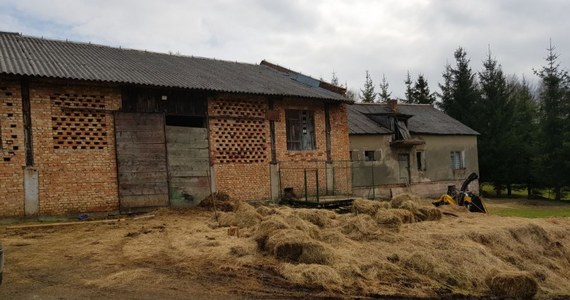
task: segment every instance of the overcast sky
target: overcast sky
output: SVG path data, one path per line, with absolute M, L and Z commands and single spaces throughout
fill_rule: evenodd
M 438 91 L 437 83 L 441 82 L 441 74 L 447 62 L 454 63 L 453 52 L 459 46 L 464 47 L 470 57 L 472 70 L 479 71 L 489 47 L 507 74 L 516 74 L 537 81 L 531 70 L 543 65 L 550 38 L 556 47 L 561 65 L 566 69 L 570 64 L 570 1 L 564 0 L 377 0 L 240 0 L 169 1 L 73 0 L 0 0 L 0 31 L 18 32 L 28 35 L 87 42 L 160 52 L 169 52 L 256 64 L 264 59 L 314 77 L 330 81 L 333 70 L 341 82 L 356 90 L 360 90 L 364 83 L 365 71 L 369 70 L 377 89 L 384 73 L 394 97 L 403 97 L 405 77 L 408 69 L 414 80 L 420 72 L 426 76 L 432 91 Z

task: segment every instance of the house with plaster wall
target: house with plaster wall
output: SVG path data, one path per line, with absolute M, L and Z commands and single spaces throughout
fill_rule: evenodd
M 349 160 L 347 106 L 351 102 L 344 95 L 345 90 L 268 62 L 251 64 L 127 49 L 84 43 L 37 38 L 14 33 L 0 33 L 0 216 L 62 215 L 87 212 L 132 211 L 164 206 L 186 207 L 195 205 L 214 191 L 225 192 L 237 200 L 278 199 L 284 187 L 294 188 L 297 192 L 318 193 L 325 195 L 351 194 L 352 190 L 350 168 L 338 166 Z
M 413 104 L 399 104 L 395 99 L 382 104 L 352 104 L 348 109 L 353 190 L 355 195 L 372 198 L 389 198 L 397 194 L 407 192 L 429 197 L 437 197 L 446 192 L 448 184 L 460 187 L 462 182 L 473 172 L 478 172 L 477 132 L 442 112 L 429 105 Z M 469 187 L 471 191 L 478 192 L 478 181 L 474 181 Z

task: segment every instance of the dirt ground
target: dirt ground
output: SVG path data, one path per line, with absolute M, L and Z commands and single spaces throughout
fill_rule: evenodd
M 204 209 L 177 211 L 162 209 L 139 219 L 128 218 L 107 223 L 91 223 L 85 221 L 78 225 L 43 227 L 13 228 L 16 224 L 0 225 L 0 239 L 4 245 L 5 259 L 4 282 L 0 289 L 0 299 L 169 299 L 332 298 L 441 298 L 464 297 L 487 298 L 495 296 L 489 287 L 490 278 L 501 272 L 524 272 L 538 285 L 537 298 L 570 298 L 570 218 L 533 219 L 509 218 L 445 209 L 435 217 L 418 218 L 404 212 L 417 210 L 420 205 L 410 203 L 391 207 L 376 207 L 372 213 L 365 207 L 352 213 L 340 215 L 330 212 L 274 207 L 255 208 L 244 204 L 235 212 L 215 214 Z

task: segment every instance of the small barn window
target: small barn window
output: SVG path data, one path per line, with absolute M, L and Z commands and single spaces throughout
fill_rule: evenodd
M 451 165 L 451 169 L 456 170 L 465 168 L 464 157 L 464 152 L 462 151 L 451 151 L 450 153 Z
M 287 148 L 289 150 L 312 150 L 316 149 L 314 125 L 314 112 L 305 110 L 286 110 L 286 126 Z
M 381 151 L 367 150 L 365 151 L 364 152 L 364 160 L 367 161 L 379 161 L 381 158 Z

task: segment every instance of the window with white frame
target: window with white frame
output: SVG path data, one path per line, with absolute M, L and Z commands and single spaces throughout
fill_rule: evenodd
M 465 168 L 464 157 L 464 152 L 462 151 L 451 151 L 450 154 L 451 169 L 456 170 Z

